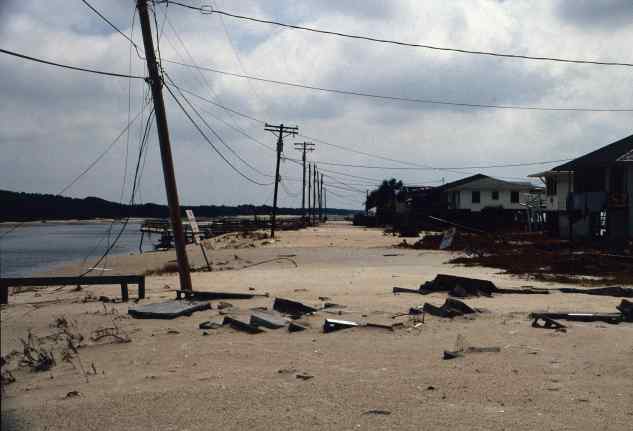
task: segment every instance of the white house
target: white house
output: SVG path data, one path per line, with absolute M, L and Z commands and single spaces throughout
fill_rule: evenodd
M 449 209 L 456 209 L 469 210 L 477 213 L 485 208 L 497 208 L 509 210 L 524 210 L 532 192 L 536 187 L 528 182 L 514 182 L 504 181 L 481 174 L 478 174 L 455 182 L 446 184 L 440 187 L 447 198 Z

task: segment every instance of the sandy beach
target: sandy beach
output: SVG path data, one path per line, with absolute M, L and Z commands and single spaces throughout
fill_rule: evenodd
M 126 313 L 136 303 L 103 303 L 93 299 L 100 296 L 120 297 L 119 286 L 50 287 L 13 294 L 1 311 L 2 336 L 1 349 L 15 382 L 4 386 L 2 398 L 2 429 L 116 430 L 299 429 L 386 429 L 530 430 L 629 429 L 633 423 L 633 324 L 569 323 L 567 333 L 531 327 L 528 314 L 537 311 L 614 312 L 620 298 L 554 293 L 547 295 L 501 295 L 464 299 L 468 305 L 484 310 L 474 317 L 449 319 L 427 316 L 422 324 L 391 316 L 427 302 L 440 306 L 447 297 L 443 292 L 429 295 L 391 294 L 394 286 L 413 288 L 441 273 L 488 279 L 503 288 L 533 287 L 552 288 L 561 286 L 502 274 L 496 269 L 463 267 L 445 264 L 456 253 L 392 248 L 403 239 L 384 234 L 382 230 L 357 227 L 339 221 L 300 231 L 279 231 L 277 240 L 228 238 L 209 242 L 207 249 L 214 271 L 192 273 L 195 290 L 266 293 L 271 296 L 244 300 L 230 300 L 232 317 L 248 319 L 252 307 L 271 307 L 274 297 L 289 298 L 318 307 L 326 300 L 346 307 L 322 311 L 300 319 L 309 329 L 294 334 L 282 329 L 251 335 L 226 327 L 204 331 L 197 327 L 202 321 L 222 321 L 217 301 L 211 301 L 211 309 L 172 320 L 135 320 Z M 62 316 L 71 330 L 85 337 L 73 359 L 64 362 L 55 350 L 56 366 L 37 373 L 16 363 L 27 333 L 49 341 Z M 106 275 L 158 271 L 175 258 L 173 251 L 108 258 Z M 175 299 L 177 274 L 166 273 L 147 276 L 147 298 L 139 304 Z M 362 327 L 324 334 L 322 328 L 325 317 L 384 324 L 403 322 L 404 326 L 393 331 Z M 454 350 L 457 344 L 480 347 L 499 346 L 500 352 L 468 353 L 459 359 L 443 360 L 443 351 Z M 131 340 L 123 344 L 110 338 L 93 341 L 90 336 L 96 329 L 114 326 Z M 198 247 L 187 248 L 193 268 L 206 265 Z M 55 269 L 54 274 L 77 275 L 81 268 L 71 264 Z M 136 298 L 136 288 L 130 287 L 130 298 Z

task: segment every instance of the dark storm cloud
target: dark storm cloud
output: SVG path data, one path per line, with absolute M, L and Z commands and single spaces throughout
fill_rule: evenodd
M 630 27 L 633 23 L 633 2 L 630 0 L 558 0 L 555 8 L 556 12 L 563 20 L 584 28 L 596 28 L 608 31 L 615 31 L 623 27 Z

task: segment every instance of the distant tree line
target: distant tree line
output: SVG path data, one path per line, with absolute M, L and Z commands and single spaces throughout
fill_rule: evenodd
M 16 192 L 4 190 L 0 190 L 0 221 L 64 220 L 75 219 L 116 218 L 169 218 L 168 206 L 149 203 L 131 206 L 108 201 L 97 197 L 77 198 L 70 198 L 57 195 Z M 265 205 L 260 206 L 250 205 L 227 206 L 204 205 L 200 206 L 182 206 L 182 212 L 183 218 L 185 209 L 192 209 L 197 217 L 215 217 L 245 215 L 265 215 L 271 213 L 272 207 Z M 285 215 L 301 215 L 303 211 L 299 208 L 279 208 L 277 213 Z M 358 211 L 342 209 L 328 209 L 328 214 L 352 214 Z

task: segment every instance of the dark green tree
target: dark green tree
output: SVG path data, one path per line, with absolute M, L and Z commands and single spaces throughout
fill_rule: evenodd
M 365 205 L 367 210 L 374 207 L 376 208 L 376 216 L 378 224 L 389 224 L 393 222 L 395 211 L 396 195 L 403 187 L 402 181 L 399 181 L 394 178 L 388 180 L 384 180 L 378 188 L 370 192 L 366 200 Z

